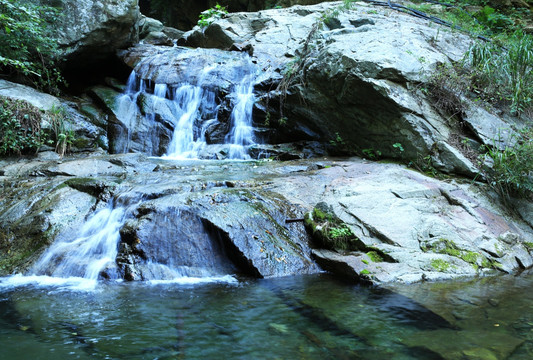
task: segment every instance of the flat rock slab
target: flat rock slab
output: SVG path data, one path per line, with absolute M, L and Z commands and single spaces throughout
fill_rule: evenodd
M 112 198 L 120 198 L 122 203 L 135 204 L 128 234 L 138 232 L 148 245 L 152 233 L 168 240 L 168 249 L 177 249 L 168 238 L 173 230 L 180 237 L 197 234 L 185 227 L 178 232 L 180 211 L 184 212 L 189 228 L 201 226 L 222 240 L 232 262 L 254 276 L 269 277 L 313 273 L 322 268 L 345 278 L 378 284 L 394 282 L 410 283 L 428 280 L 439 280 L 501 272 L 513 273 L 533 265 L 530 246 L 533 242 L 533 231 L 528 224 L 515 217 L 483 193 L 483 185 L 433 179 L 400 165 L 365 161 L 358 158 L 335 160 L 324 158 L 312 160 L 240 162 L 202 161 L 166 161 L 137 154 L 109 155 L 94 154 L 48 161 L 46 156 L 33 159 L 2 160 L 5 199 L 1 200 L 0 224 L 5 228 L 11 228 L 27 213 L 43 211 L 47 216 L 33 216 L 33 228 L 46 228 L 48 222 L 60 223 L 63 213 L 68 224 L 70 213 L 61 211 L 62 203 L 72 203 L 62 195 L 64 191 L 82 191 L 75 198 L 84 209 L 101 207 Z M 325 203 L 366 247 L 365 251 L 339 251 L 320 249 L 305 231 L 303 217 L 319 203 Z M 168 228 L 160 224 L 164 218 L 172 219 Z M 158 254 L 152 248 L 143 250 L 144 254 Z M 188 240 L 182 246 L 193 246 L 194 242 Z M 65 199 L 56 203 L 49 199 Z M 378 257 L 372 256 L 371 251 L 379 253 Z M 51 237 L 65 236 L 61 232 Z
M 23 100 L 40 109 L 48 111 L 61 106 L 61 103 L 59 99 L 53 96 L 34 89 L 27 86 L 3 80 L 0 80 L 0 96 L 4 96 L 11 99 L 18 100 Z

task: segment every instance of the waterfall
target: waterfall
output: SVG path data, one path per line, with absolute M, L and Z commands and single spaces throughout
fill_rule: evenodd
M 137 100 L 140 94 L 144 92 L 145 90 L 144 82 L 140 82 L 138 88 L 137 83 L 137 77 L 135 71 L 132 71 L 128 79 L 125 92 L 117 98 L 117 116 L 124 124 L 128 130 L 127 132 L 126 136 L 123 136 L 121 142 L 115 146 L 116 150 L 121 153 L 125 153 L 129 151 L 131 138 L 131 132 L 129 129 L 133 128 L 135 124 L 135 120 L 139 112 L 137 105 Z
M 220 64 L 210 65 L 200 56 L 189 64 L 186 70 L 173 75 L 171 84 L 162 83 L 156 66 L 152 67 L 147 65 L 161 60 L 158 56 L 145 59 L 139 63 L 129 77 L 125 91 L 117 100 L 117 116 L 128 130 L 128 134 L 115 149 L 119 152 L 126 152 L 130 150 L 131 134 L 140 121 L 152 127 L 159 121 L 172 130 L 170 142 L 163 153 L 159 152 L 165 159 L 189 159 L 202 158 L 204 151 L 211 144 L 220 142 L 226 150 L 222 150 L 228 159 L 248 159 L 247 147 L 254 144 L 254 130 L 252 124 L 252 112 L 255 99 L 253 92 L 257 74 L 257 69 L 247 54 L 235 54 L 234 65 L 226 64 L 222 71 Z M 222 139 L 214 141 L 205 136 L 211 126 L 217 127 L 218 134 L 222 132 Z M 225 113 L 225 118 L 219 119 L 221 111 Z M 226 90 L 220 89 L 220 84 L 224 84 Z M 153 148 L 151 153 L 157 153 Z
M 91 290 L 97 286 L 98 280 L 105 279 L 121 281 L 125 273 L 124 264 L 117 260 L 121 246 L 120 230 L 132 216 L 142 200 L 134 200 L 126 195 L 111 202 L 104 208 L 97 211 L 87 219 L 76 236 L 69 237 L 64 234 L 42 254 L 39 259 L 26 275 L 19 274 L 6 278 L 0 278 L 0 287 L 33 284 L 48 286 L 66 286 L 70 289 Z M 135 280 L 144 280 L 152 284 L 166 283 L 185 284 L 194 284 L 212 282 L 236 283 L 236 279 L 231 273 L 232 267 L 218 255 L 224 250 L 218 248 L 216 239 L 204 230 L 200 219 L 188 213 L 182 217 L 178 211 L 175 216 L 165 218 L 160 225 L 162 229 L 157 237 L 146 240 L 144 254 L 145 258 L 127 259 L 128 266 L 133 266 L 140 276 Z

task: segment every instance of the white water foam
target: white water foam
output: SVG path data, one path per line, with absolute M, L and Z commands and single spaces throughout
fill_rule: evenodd
M 54 287 L 72 290 L 89 291 L 94 290 L 97 286 L 98 282 L 94 280 L 77 277 L 72 277 L 64 278 L 41 275 L 27 275 L 17 274 L 12 276 L 0 278 L 0 289 L 5 288 L 11 288 L 29 286 L 43 287 L 45 288 Z
M 167 284 L 190 285 L 212 283 L 220 283 L 237 284 L 238 280 L 234 276 L 230 275 L 225 275 L 223 276 L 197 277 L 189 277 L 185 276 L 167 280 L 150 280 L 146 283 L 153 285 Z

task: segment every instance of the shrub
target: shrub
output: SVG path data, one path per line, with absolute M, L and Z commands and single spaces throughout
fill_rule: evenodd
M 70 125 L 70 121 L 68 115 L 66 111 L 63 107 L 53 107 L 48 114 L 50 120 L 51 130 L 49 143 L 55 144 L 55 150 L 62 158 L 64 154 L 70 150 L 70 147 L 74 139 L 74 133 Z
M 64 108 L 60 107 L 54 108 L 47 112 L 43 112 L 27 102 L 20 100 L 12 100 L 4 97 L 0 97 L 0 155 L 16 155 L 33 154 L 37 152 L 42 145 L 47 144 L 54 146 L 57 153 L 62 156 L 68 151 L 74 139 L 74 134 L 71 128 L 68 115 Z M 50 131 L 44 131 L 41 127 L 41 123 L 44 116 L 50 122 Z
M 37 152 L 43 143 L 42 140 L 42 132 L 40 127 L 41 117 L 40 110 L 26 102 L 19 100 L 15 101 L 0 97 L 0 155 L 17 155 L 33 153 Z
M 506 203 L 512 197 L 527 197 L 531 198 L 533 193 L 533 127 L 528 130 L 522 132 L 516 139 L 511 139 L 510 144 L 500 151 L 497 146 L 487 147 L 487 152 L 482 161 L 482 166 L 483 174 L 489 184 Z
M 518 31 L 506 40 L 505 48 L 500 46 L 493 42 L 487 43 L 477 43 L 472 46 L 466 55 L 463 63 L 464 67 L 470 69 L 472 73 L 472 81 L 471 86 L 472 90 L 485 100 L 494 103 L 508 103 L 512 111 L 518 113 L 524 112 L 533 106 L 533 37 Z

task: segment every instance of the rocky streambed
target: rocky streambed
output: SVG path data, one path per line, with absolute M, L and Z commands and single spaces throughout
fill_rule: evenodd
M 120 225 L 119 252 L 115 262 L 107 265 L 100 274 L 100 278 L 123 278 L 127 280 L 145 280 L 164 275 L 154 273 L 147 263 L 158 263 L 186 269 L 188 275 L 215 274 L 239 274 L 255 277 L 271 277 L 315 273 L 326 270 L 350 280 L 375 283 L 402 282 L 408 283 L 506 272 L 514 273 L 533 265 L 531 225 L 512 216 L 484 193 L 483 185 L 460 179 L 441 181 L 427 176 L 401 165 L 368 161 L 360 158 L 338 159 L 325 158 L 287 161 L 212 161 L 189 160 L 173 161 L 136 154 L 108 155 L 101 153 L 88 153 L 60 159 L 53 153 L 44 152 L 35 159 L 2 160 L 2 190 L 0 224 L 2 229 L 0 267 L 2 275 L 27 271 L 51 243 L 76 237 L 81 227 L 92 214 L 114 201 L 114 206 L 129 206 L 129 214 Z

